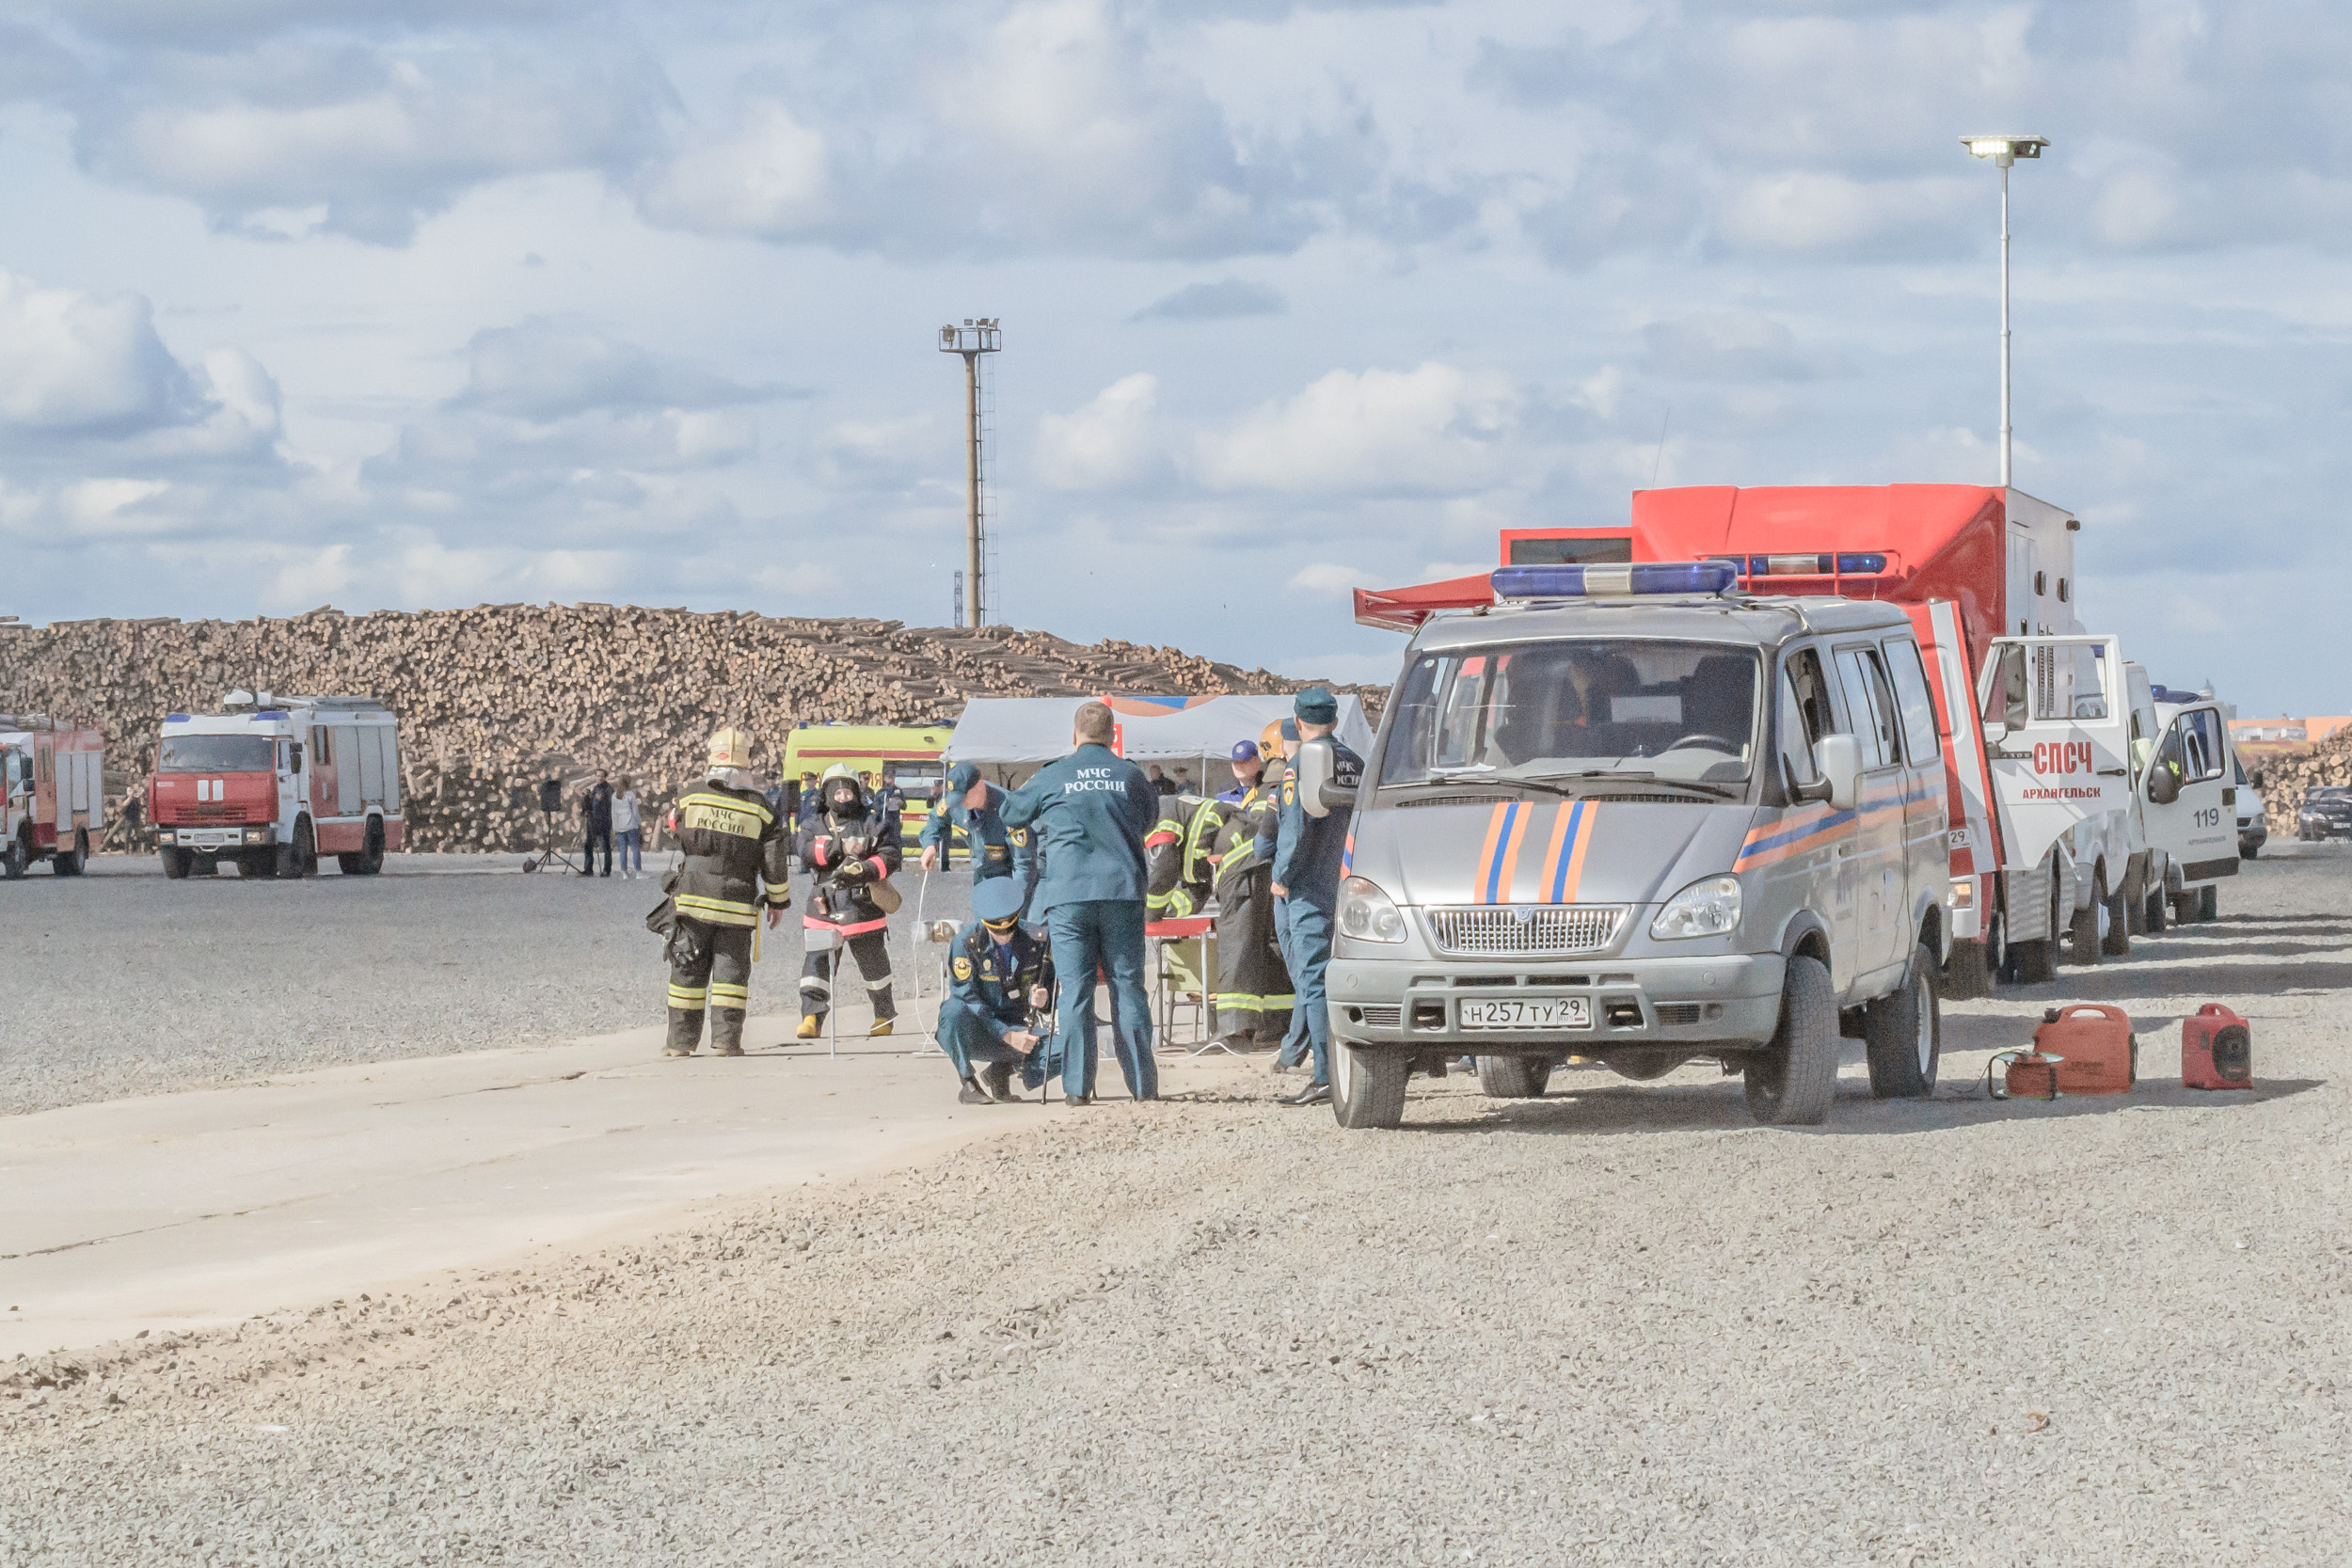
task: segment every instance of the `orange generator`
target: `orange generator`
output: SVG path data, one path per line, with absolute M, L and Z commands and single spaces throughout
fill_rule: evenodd
M 2137 1081 L 2137 1044 L 2128 1015 L 2121 1008 L 2106 1004 L 2075 1004 L 2046 1010 L 2034 1037 L 2034 1052 L 2057 1057 L 2056 1088 L 2060 1094 L 2109 1094 L 2129 1092 Z
M 2183 1086 L 2204 1090 L 2252 1089 L 2250 1028 L 2247 1021 L 2222 1004 L 2209 1003 L 2183 1021 L 2181 1048 Z

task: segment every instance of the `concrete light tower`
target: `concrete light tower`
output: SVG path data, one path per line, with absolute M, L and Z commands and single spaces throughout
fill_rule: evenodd
M 2000 358 L 1999 483 L 2005 490 L 2012 483 L 2011 441 L 2011 355 L 2010 264 L 2010 170 L 2017 158 L 2038 159 L 2049 141 L 2038 135 L 1979 135 L 1961 138 L 1972 156 L 1993 159 L 2001 171 L 2000 306 L 2001 312 Z
M 1001 350 L 999 325 L 995 319 L 965 319 L 961 327 L 946 325 L 940 328 L 940 351 L 961 355 L 964 361 L 965 384 L 967 526 L 965 581 L 969 591 L 962 598 L 967 626 L 977 629 L 985 624 L 987 604 L 985 586 L 979 356 Z

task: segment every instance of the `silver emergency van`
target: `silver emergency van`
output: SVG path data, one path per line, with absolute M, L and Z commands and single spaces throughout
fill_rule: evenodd
M 1704 563 L 1505 568 L 1495 574 L 1496 605 L 1429 619 L 1409 646 L 1358 793 L 1328 980 L 1335 1113 L 1346 1127 L 1397 1126 L 1410 1072 L 1472 1054 L 1489 1095 L 1537 1096 L 1563 1060 L 1594 1061 L 1639 1081 L 1703 1057 L 1743 1074 L 1749 1110 L 1764 1123 L 1820 1123 L 1831 1107 L 1843 1035 L 1864 1037 L 1874 1095 L 1931 1095 L 1941 1053 L 1934 975 L 1947 953 L 1941 901 L 1950 879 L 1946 790 L 1937 721 L 1911 619 L 1891 604 L 1733 594 L 1731 567 Z

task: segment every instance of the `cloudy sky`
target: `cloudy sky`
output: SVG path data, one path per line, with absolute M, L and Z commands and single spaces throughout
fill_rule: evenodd
M 1498 526 L 1621 521 L 1630 489 L 1656 483 L 1994 480 L 1997 175 L 1957 145 L 1963 131 L 2036 131 L 2057 145 L 2016 177 L 2019 484 L 2080 513 L 2084 612 L 2173 685 L 2213 678 L 2250 714 L 2352 707 L 2346 534 L 2352 22 L 2341 5 L 2097 0 L 1938 7 L 1816 0 L 1292 4 L 1278 0 L 0 0 L 0 610 L 33 620 L 590 599 L 945 621 L 961 548 L 960 363 L 934 349 L 941 322 L 998 316 L 1007 348 L 992 366 L 999 617 L 1085 640 L 1119 635 L 1305 673 L 1385 679 L 1396 641 L 1351 625 L 1343 591 L 1491 562 Z

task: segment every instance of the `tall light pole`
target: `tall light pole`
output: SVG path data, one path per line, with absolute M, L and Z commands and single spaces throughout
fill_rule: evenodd
M 2017 158 L 2038 159 L 2049 141 L 2038 135 L 1980 135 L 1961 137 L 1971 155 L 1994 160 L 2001 171 L 2000 308 L 2000 376 L 1999 483 L 2005 490 L 2012 483 L 2011 437 L 2011 347 L 2010 264 L 2010 170 Z
M 961 327 L 946 325 L 940 328 L 940 351 L 961 355 L 965 368 L 966 475 L 967 509 L 965 625 L 976 629 L 984 625 L 986 605 L 983 536 L 981 427 L 978 356 L 1001 350 L 1001 336 L 996 319 L 965 319 Z

